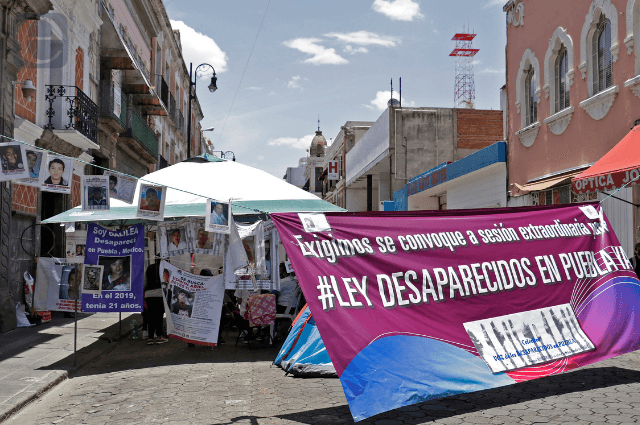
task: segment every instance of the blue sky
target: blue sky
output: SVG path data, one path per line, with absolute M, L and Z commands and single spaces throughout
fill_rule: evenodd
M 481 49 L 475 60 L 476 109 L 499 109 L 499 89 L 504 83 L 505 16 L 502 10 L 504 0 L 451 1 L 417 0 L 329 0 L 317 1 L 247 0 L 226 1 L 198 0 L 165 0 L 165 6 L 174 28 L 180 30 L 185 61 L 197 64 L 208 62 L 215 67 L 218 77 L 218 90 L 211 95 L 206 88 L 209 79 L 199 79 L 198 95 L 204 112 L 203 128 L 216 127 L 209 134 L 217 150 L 234 150 L 237 160 L 282 178 L 288 166 L 296 166 L 299 158 L 303 157 L 320 119 L 320 126 L 326 139 L 334 138 L 346 121 L 375 121 L 380 115 L 389 96 L 391 77 L 397 92 L 398 77 L 402 77 L 403 106 L 430 107 L 453 107 L 454 59 L 448 56 L 454 45 L 451 36 L 469 26 L 478 34 L 473 47 Z M 263 17 L 263 23 L 248 65 L 247 61 Z

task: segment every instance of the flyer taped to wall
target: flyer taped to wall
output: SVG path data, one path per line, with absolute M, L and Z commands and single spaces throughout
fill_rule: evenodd
M 25 152 L 27 165 L 29 174 L 27 178 L 18 179 L 16 183 L 29 186 L 33 186 L 40 187 L 40 176 L 46 169 L 45 165 L 47 160 L 47 153 L 41 150 L 29 147 L 25 147 Z
M 132 205 L 137 184 L 137 179 L 120 173 L 105 171 L 104 175 L 108 177 L 108 185 L 110 198 L 115 198 Z
M 29 171 L 26 159 L 26 155 L 24 145 L 16 142 L 7 142 L 5 143 L 0 143 L 0 181 L 4 181 L 20 179 L 29 177 Z
M 47 154 L 47 158 L 45 171 L 40 173 L 40 187 L 42 191 L 70 194 L 73 169 L 73 159 L 63 156 L 51 154 Z
M 89 211 L 100 210 L 105 211 L 110 209 L 110 204 L 108 182 L 108 177 L 102 176 L 86 175 L 82 177 L 82 211 Z
M 339 375 L 353 418 L 358 421 L 395 408 L 445 396 L 499 387 L 567 371 L 640 349 L 640 282 L 599 204 L 574 204 L 557 206 L 469 210 L 321 214 L 316 215 L 271 214 L 338 376 Z
M 192 274 L 175 266 L 163 260 L 160 267 L 161 284 L 162 284 L 167 326 L 167 333 L 170 337 L 191 343 L 210 346 L 216 346 L 218 337 L 224 292 L 223 275 L 205 276 Z
M 81 259 L 66 259 L 46 257 L 39 257 L 37 265 L 35 290 L 34 297 L 34 307 L 40 311 L 56 311 L 73 312 L 75 307 L 75 300 L 78 299 L 78 312 L 81 308 L 81 300 L 80 296 L 82 288 L 82 266 Z

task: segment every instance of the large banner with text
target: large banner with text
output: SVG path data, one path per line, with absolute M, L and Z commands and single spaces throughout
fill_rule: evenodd
M 99 284 L 95 283 L 92 293 L 82 293 L 83 312 L 142 312 L 143 301 L 144 273 L 144 224 L 138 224 L 119 231 L 112 231 L 90 222 L 88 227 L 84 265 L 95 266 L 102 266 L 102 278 Z
M 556 207 L 536 207 L 483 210 L 432 211 L 384 213 L 271 214 L 345 392 L 354 420 L 358 421 L 395 408 L 445 396 L 488 389 L 558 373 L 640 349 L 640 283 L 599 204 L 584 204 Z

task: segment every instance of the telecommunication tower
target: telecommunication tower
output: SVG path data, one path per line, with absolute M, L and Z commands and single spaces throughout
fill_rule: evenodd
M 455 58 L 455 70 L 454 107 L 459 108 L 474 108 L 475 98 L 475 88 L 473 64 L 473 59 L 480 49 L 474 49 L 472 43 L 477 34 L 462 32 L 464 33 L 456 33 L 452 39 L 456 43 L 454 50 L 449 54 Z

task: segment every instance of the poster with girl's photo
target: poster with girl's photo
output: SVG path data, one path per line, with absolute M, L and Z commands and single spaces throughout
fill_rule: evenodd
M 17 183 L 30 186 L 40 186 L 40 174 L 43 173 L 46 167 L 42 165 L 46 163 L 47 153 L 37 149 L 27 147 L 25 150 L 27 166 L 29 174 L 27 178 L 19 179 Z
M 108 177 L 106 176 L 86 175 L 82 177 L 82 211 L 88 211 L 101 210 L 105 211 L 110 209 L 110 204 L 108 184 Z
M 98 266 L 102 266 L 104 270 L 101 281 L 101 291 L 131 291 L 131 256 L 99 256 L 98 262 Z
M 109 194 L 111 199 L 112 198 L 118 199 L 132 205 L 137 184 L 137 179 L 120 173 L 106 171 L 104 174 L 108 179 Z
M 102 282 L 103 276 L 104 266 L 100 265 L 91 265 L 83 264 L 82 274 L 82 294 L 96 294 L 100 295 L 102 292 Z
M 166 197 L 166 186 L 144 184 L 140 183 L 140 194 L 136 217 L 151 220 L 163 221 L 164 217 L 164 209 Z
M 230 204 L 215 201 L 211 199 L 208 199 L 206 204 L 207 208 L 205 219 L 205 230 L 211 232 L 215 232 L 229 234 L 229 214 L 231 214 L 231 209 Z
M 14 142 L 9 142 L 5 143 L 0 143 L 0 181 L 20 179 L 29 177 L 29 171 L 25 160 L 26 156 L 24 145 Z
M 73 159 L 67 157 L 51 154 L 47 154 L 47 162 L 45 163 L 46 169 L 40 173 L 40 182 L 41 190 L 44 191 L 70 194 L 73 169 Z

